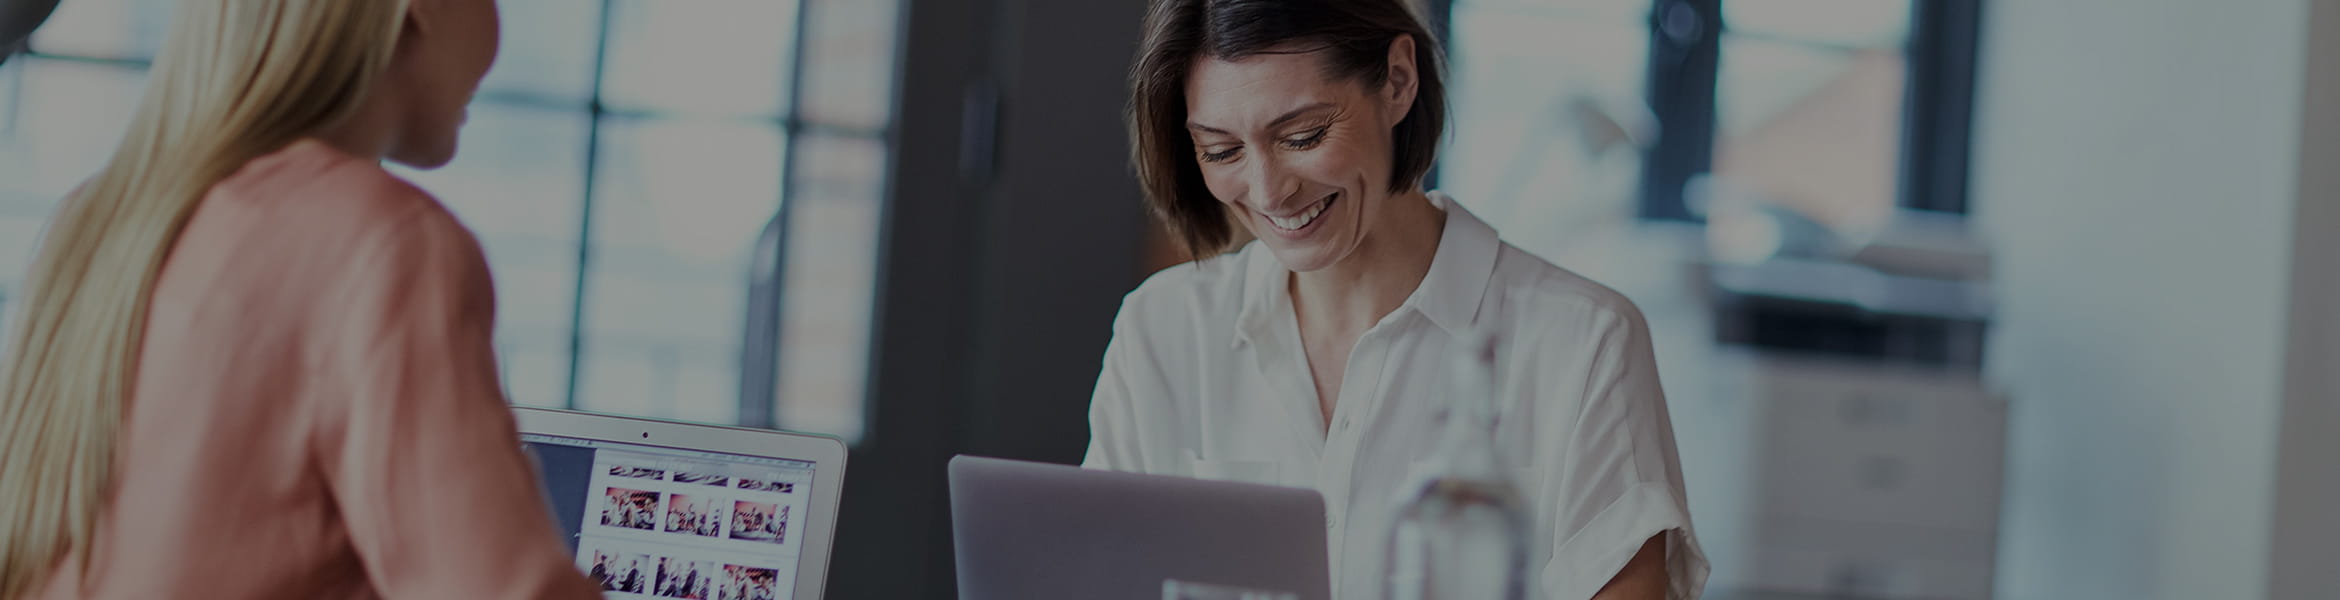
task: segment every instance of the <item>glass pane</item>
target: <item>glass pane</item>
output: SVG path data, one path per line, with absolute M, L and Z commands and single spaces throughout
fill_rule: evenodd
M 399 171 L 436 195 L 465 221 L 482 241 L 496 281 L 498 302 L 498 348 L 513 403 L 561 407 L 567 400 L 571 319 L 574 305 L 584 174 L 587 115 L 578 112 L 474 102 L 457 159 L 445 168 L 428 172 Z
M 1640 146 L 1654 142 L 1655 122 L 1642 98 L 1648 42 L 1647 25 L 1625 20 L 1586 20 L 1553 16 L 1548 12 L 1483 7 L 1475 2 L 1456 6 L 1450 94 L 1453 140 L 1441 163 L 1439 186 L 1490 222 L 1506 223 L 1504 237 L 1529 252 L 1552 257 L 1576 231 L 1631 217 L 1638 180 Z
M 0 298 L 15 298 L 34 256 L 40 231 L 63 196 L 100 169 L 118 142 L 138 102 L 145 73 L 139 69 L 23 57 L 0 67 L 0 130 Z
M 95 58 L 149 60 L 153 58 L 166 36 L 172 4 L 169 0 L 69 0 L 61 3 L 48 21 L 31 40 L 32 48 L 42 53 Z
M 756 236 L 777 211 L 784 139 L 778 127 L 765 122 L 611 119 L 603 122 L 601 162 L 595 176 L 591 253 L 584 304 L 586 341 L 577 396 L 582 408 L 715 422 L 735 422 L 738 404 L 739 357 L 750 263 Z
M 728 116 L 781 116 L 786 109 L 786 75 L 791 63 L 797 4 L 794 0 L 613 0 L 603 101 L 617 109 Z
M 1781 38 L 1811 43 L 1857 47 L 1898 46 L 1906 36 L 1912 9 L 1910 0 L 1729 0 L 1722 3 L 1726 27 L 1732 32 Z
M 0 114 L 0 213 L 45 214 L 57 199 L 97 171 L 118 143 L 140 99 L 146 75 L 142 69 L 34 58 L 13 59 L 3 70 L 14 73 L 0 79 L 0 92 L 9 98 Z
M 502 0 L 499 4 L 502 27 L 502 41 L 496 64 L 482 84 L 482 92 L 489 95 L 524 95 L 583 108 L 590 98 L 594 65 L 598 46 L 600 2 L 571 0 Z
M 1716 208 L 1759 204 L 1781 206 L 1838 231 L 1863 231 L 1884 223 L 1897 204 L 1897 181 L 1901 144 L 1905 60 L 1900 40 L 1888 40 L 1866 47 L 1844 48 L 1726 35 L 1723 42 L 1718 91 L 1715 179 L 1703 201 Z
M 899 0 L 813 0 L 808 7 L 808 26 L 802 77 L 800 118 L 807 122 L 860 129 L 881 129 L 890 118 Z
M 1494 11 L 1505 14 L 1556 18 L 1609 23 L 1641 23 L 1646 21 L 1651 5 L 1651 0 L 1454 0 L 1454 12 L 1458 22 L 1464 12 Z
M 796 174 L 789 196 L 791 213 L 785 250 L 784 295 L 776 415 L 783 428 L 833 434 L 853 441 L 863 434 L 872 313 L 877 280 L 886 153 L 884 142 L 871 138 L 808 136 L 798 139 Z

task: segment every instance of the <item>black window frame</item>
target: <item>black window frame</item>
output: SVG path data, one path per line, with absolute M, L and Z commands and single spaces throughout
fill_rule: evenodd
M 1903 97 L 1901 143 L 1896 203 L 1900 208 L 1958 214 L 1968 213 L 1968 182 L 1975 73 L 1984 0 L 1914 0 L 1905 50 L 1908 69 Z M 1652 0 L 1647 22 L 1650 32 L 1645 97 L 1663 133 L 1643 158 L 1636 212 L 1643 220 L 1704 221 L 1685 200 L 1684 188 L 1693 178 L 1712 172 L 1722 35 L 1729 29 L 1722 16 L 1722 0 Z M 1455 0 L 1432 0 L 1422 8 L 1440 38 L 1451 41 L 1451 21 Z
M 1983 0 L 1913 0 L 1905 52 L 1908 68 L 1903 97 L 1901 142 L 1896 205 L 1905 209 L 1966 214 L 1974 84 Z M 1643 161 L 1638 213 L 1644 220 L 1703 221 L 1685 197 L 1685 187 L 1693 178 L 1712 171 L 1722 38 L 1729 28 L 1722 15 L 1722 0 L 1653 0 L 1650 14 L 1650 44 L 1646 93 L 1663 133 Z

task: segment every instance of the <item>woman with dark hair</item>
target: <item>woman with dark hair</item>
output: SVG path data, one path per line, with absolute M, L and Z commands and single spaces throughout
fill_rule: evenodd
M 1669 418 L 1642 314 L 1617 292 L 1502 243 L 1493 229 L 1451 198 L 1422 188 L 1444 127 L 1446 105 L 1438 44 L 1401 0 L 1155 0 L 1147 18 L 1145 39 L 1130 77 L 1132 158 L 1151 207 L 1198 260 L 1160 272 L 1125 298 L 1092 403 L 1089 467 L 1316 488 L 1327 502 L 1334 588 L 1340 599 L 1382 596 L 1383 551 L 1397 500 L 1411 470 L 1428 455 L 1452 389 L 1448 369 L 1453 343 L 1481 331 L 1496 335 L 1494 440 L 1530 516 L 1527 575 L 1537 596 L 1551 599 L 1696 598 L 1709 570 L 1693 533 Z M 1235 249 L 1237 227 L 1259 240 Z

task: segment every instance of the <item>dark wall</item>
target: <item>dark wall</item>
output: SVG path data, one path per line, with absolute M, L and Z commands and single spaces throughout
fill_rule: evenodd
M 852 456 L 830 577 L 830 598 L 950 598 L 956 596 L 944 469 L 951 455 L 966 453 L 1066 462 L 1078 461 L 1087 442 L 1086 406 L 1119 299 L 1140 279 L 1144 212 L 1126 161 L 1123 78 L 1138 38 L 1144 0 L 907 0 L 894 157 L 871 385 L 872 425 Z
M 999 167 L 983 228 L 994 233 L 978 248 L 984 263 L 979 280 L 976 379 L 966 451 L 1015 458 L 1077 463 L 1088 442 L 1086 408 L 1120 299 L 1140 280 L 1146 215 L 1126 158 L 1128 144 L 1122 117 L 1127 98 L 1125 76 L 1140 35 L 1143 0 L 1007 0 L 997 47 L 1001 100 Z

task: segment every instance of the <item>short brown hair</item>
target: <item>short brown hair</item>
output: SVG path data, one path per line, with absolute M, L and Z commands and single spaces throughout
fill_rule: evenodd
M 1389 46 L 1400 34 L 1413 38 L 1419 87 L 1407 116 L 1394 127 L 1390 190 L 1401 191 L 1420 182 L 1434 162 L 1446 115 L 1440 47 L 1404 0 L 1154 0 L 1145 21 L 1145 38 L 1129 79 L 1131 98 L 1128 109 L 1132 162 L 1152 210 L 1199 260 L 1224 252 L 1234 237 L 1232 221 L 1204 184 L 1186 126 L 1185 86 L 1193 62 L 1204 57 L 1233 61 L 1297 44 L 1309 51 L 1325 51 L 1330 75 L 1360 81 L 1372 88 L 1387 80 Z

